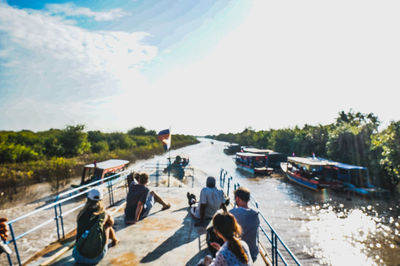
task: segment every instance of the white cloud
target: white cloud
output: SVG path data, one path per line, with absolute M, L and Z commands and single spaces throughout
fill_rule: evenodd
M 97 11 L 97 12 L 85 7 L 79 7 L 72 3 L 65 3 L 63 4 L 47 4 L 45 7 L 51 14 L 60 15 L 68 17 L 74 17 L 81 16 L 90 17 L 97 21 L 108 21 L 117 19 L 122 17 L 126 15 L 126 12 L 119 8 L 113 9 L 106 11 Z
M 3 81 L 0 85 L 0 108 L 4 114 L 0 119 L 0 124 L 10 129 L 30 128 L 35 129 L 46 129 L 56 124 L 65 124 L 74 121 L 98 126 L 104 123 L 99 117 L 106 116 L 107 110 L 101 108 L 111 100 L 110 96 L 117 95 L 132 95 L 134 90 L 138 96 L 146 83 L 140 71 L 141 67 L 152 61 L 158 54 L 157 47 L 145 44 L 144 40 L 149 34 L 142 32 L 129 33 L 123 32 L 97 31 L 89 31 L 70 24 L 59 18 L 44 13 L 17 9 L 0 3 L 0 76 Z

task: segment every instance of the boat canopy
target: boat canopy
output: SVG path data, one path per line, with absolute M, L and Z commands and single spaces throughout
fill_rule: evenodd
M 262 157 L 266 156 L 264 154 L 260 154 L 247 152 L 240 152 L 236 153 L 237 156 L 250 157 Z
M 94 163 L 83 166 L 86 168 L 95 168 L 106 170 L 104 169 L 115 168 L 121 166 L 123 166 L 129 163 L 129 161 L 125 160 L 113 159 L 112 159 L 105 161 L 97 163 L 96 164 L 96 168 L 95 165 L 93 164 Z
M 351 165 L 343 163 L 335 162 L 337 163 L 333 166 L 335 166 L 341 169 L 350 170 L 367 170 L 367 168 L 366 167 Z
M 322 166 L 331 165 L 333 164 L 327 161 L 322 161 L 317 159 L 302 157 L 288 157 L 288 162 L 292 162 L 306 165 L 315 166 Z
M 243 152 L 254 153 L 269 153 L 273 152 L 273 150 L 265 149 L 260 149 L 256 148 L 246 147 L 247 148 L 243 148 Z

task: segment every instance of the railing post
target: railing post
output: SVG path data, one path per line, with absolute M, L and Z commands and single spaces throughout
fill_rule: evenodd
M 168 176 L 168 187 L 170 187 L 170 179 L 171 165 L 171 161 L 169 157 L 168 162 L 167 168 Z M 159 161 L 157 161 L 157 171 L 159 167 Z
M 62 233 L 63 238 L 65 238 L 65 233 L 64 228 L 63 217 L 62 212 L 61 203 L 58 204 L 59 208 L 59 213 L 61 225 Z
M 13 224 L 8 224 L 8 228 L 9 227 L 12 238 L 13 244 L 14 242 L 14 247 L 18 262 L 19 265 L 22 265 L 18 249 L 15 237 L 14 231 L 12 225 Z
M 57 234 L 58 240 L 60 240 L 59 225 L 58 214 L 57 209 L 57 205 L 54 205 L 55 216 L 56 224 Z
M 271 229 L 271 247 L 272 264 L 273 266 L 277 266 L 278 264 L 278 260 L 277 243 L 277 236 L 273 230 Z
M 232 177 L 229 177 L 228 179 L 227 192 L 227 196 L 229 196 L 230 188 L 230 183 L 232 179 Z
M 110 206 L 113 206 L 114 202 L 113 195 L 112 183 L 111 179 L 109 180 L 108 181 L 108 187 L 107 185 L 108 189 L 109 197 Z

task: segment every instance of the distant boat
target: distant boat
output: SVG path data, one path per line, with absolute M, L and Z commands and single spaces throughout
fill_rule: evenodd
M 232 155 L 236 154 L 236 153 L 241 151 L 241 146 L 238 144 L 230 144 L 225 147 L 223 151 L 224 151 L 224 153 L 228 155 Z
M 239 168 L 256 175 L 269 175 L 273 172 L 273 168 L 267 167 L 266 166 L 266 155 L 262 154 L 253 153 L 247 152 L 237 152 L 235 158 L 235 162 L 238 168 Z
M 268 149 L 261 149 L 250 147 L 243 147 L 241 151 L 251 153 L 257 154 L 264 155 L 266 159 L 265 166 L 271 168 L 276 169 L 280 169 L 280 163 L 282 162 L 286 162 L 287 160 L 287 156 L 281 153 Z
M 108 160 L 100 162 L 93 162 L 95 163 L 85 165 L 83 169 L 80 185 L 71 185 L 72 187 L 76 187 L 93 182 L 97 180 L 100 180 L 108 176 L 113 175 L 119 172 L 124 171 L 129 163 L 129 161 L 125 160 L 113 159 Z

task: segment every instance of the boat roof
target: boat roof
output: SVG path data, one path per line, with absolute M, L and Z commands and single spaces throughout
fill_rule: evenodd
M 115 168 L 116 167 L 125 165 L 129 163 L 129 161 L 125 160 L 115 159 L 111 159 L 106 161 L 96 163 L 96 168 L 103 169 Z M 88 164 L 83 167 L 87 168 L 95 168 L 94 164 L 92 163 L 93 164 Z
M 330 165 L 332 164 L 328 161 L 326 160 L 322 161 L 324 160 L 315 159 L 310 157 L 288 157 L 288 159 L 286 160 L 293 162 L 307 165 L 314 166 L 321 166 Z
M 247 152 L 240 152 L 236 153 L 237 156 L 252 157 L 262 157 L 266 156 L 264 154 L 260 154 Z
M 367 168 L 365 167 L 352 165 L 338 162 L 336 162 L 335 166 L 342 169 L 351 170 L 367 170 Z
M 273 150 L 267 149 L 261 149 L 249 147 L 247 147 L 243 148 L 244 153 L 245 152 L 252 153 L 269 153 L 273 152 Z
M 319 157 L 314 158 L 312 157 L 288 157 L 288 161 L 289 161 L 315 166 L 328 166 L 326 165 L 334 166 L 341 169 L 350 170 L 367 170 L 367 168 L 365 167 L 353 165 L 348 164 L 334 161 Z

